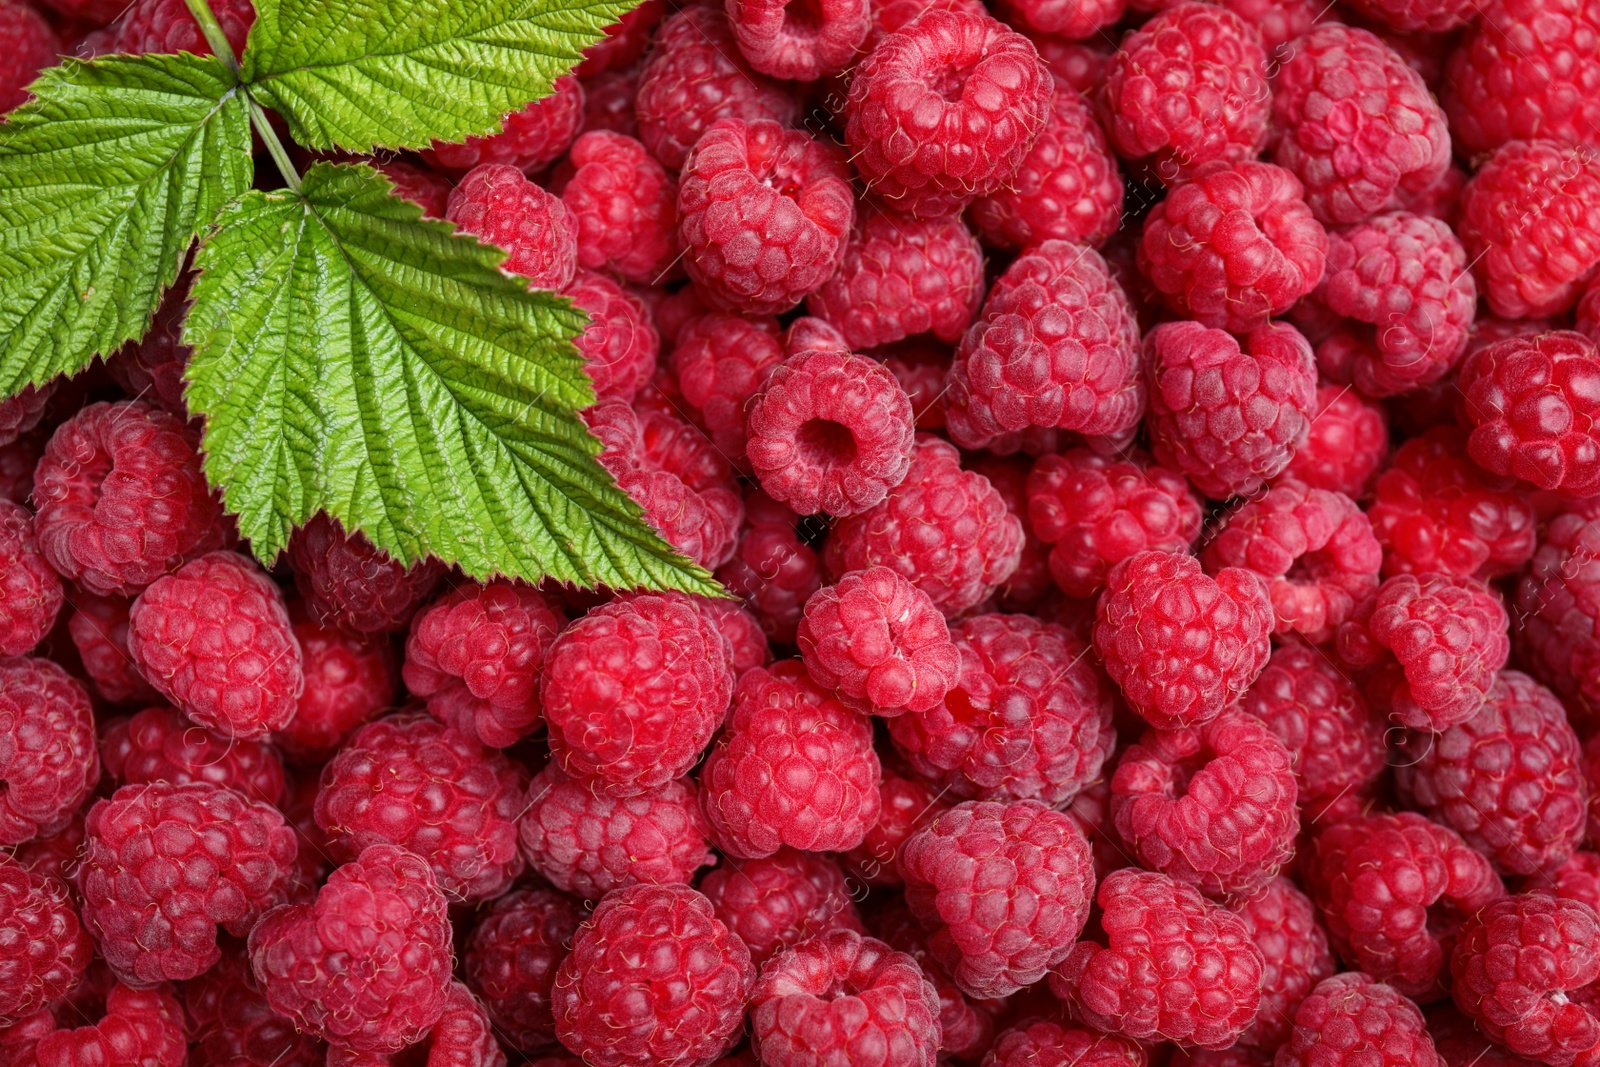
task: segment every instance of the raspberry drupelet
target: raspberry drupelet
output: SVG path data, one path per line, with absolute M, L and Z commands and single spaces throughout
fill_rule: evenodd
M 284 804 L 288 784 L 282 759 L 271 745 L 261 740 L 246 741 L 221 737 L 202 728 L 174 709 L 159 706 L 144 709 L 128 719 L 107 724 L 101 742 L 102 758 L 106 771 L 118 786 L 162 782 L 178 785 L 199 782 L 228 787 L 247 797 L 276 807 Z
M 677 183 L 636 138 L 605 130 L 589 130 L 576 140 L 567 159 L 572 170 L 558 191 L 577 225 L 578 265 L 586 270 L 608 270 L 626 281 L 647 285 L 656 284 L 677 255 Z
M 94 945 L 83 928 L 66 885 L 54 877 L 31 869 L 12 857 L 0 853 L 0 1028 L 8 1027 L 71 991 L 78 984 L 94 955 Z
M 369 642 L 310 622 L 298 622 L 292 627 L 302 652 L 302 668 L 306 683 L 290 724 L 274 734 L 273 740 L 289 757 L 303 764 L 314 764 L 330 758 L 353 731 L 394 705 L 398 668 L 392 644 L 381 637 Z
M 1310 428 L 1306 441 L 1299 447 L 1286 470 L 1286 474 L 1314 488 L 1339 492 L 1356 499 L 1364 497 L 1372 479 L 1390 455 L 1388 421 L 1384 409 L 1347 386 L 1325 384 L 1318 387 Z
M 1154 727 L 1169 730 L 1202 725 L 1218 716 L 1248 689 L 1268 662 L 1273 614 L 1264 583 L 1255 573 L 1227 566 L 1212 576 L 1203 574 L 1199 560 L 1184 554 L 1148 550 L 1127 558 L 1111 570 L 1107 588 L 1097 604 L 1093 643 L 1112 679 L 1119 685 L 1131 708 Z
M 868 0 L 727 0 L 725 10 L 740 51 L 754 69 L 775 78 L 807 82 L 844 71 L 854 60 L 872 25 Z
M 67 826 L 76 810 L 99 781 L 101 767 L 91 701 L 83 686 L 53 661 L 20 657 L 0 661 L 0 845 L 15 845 L 40 837 L 50 837 Z
M 506 165 L 527 173 L 535 173 L 563 156 L 582 127 L 585 100 L 582 86 L 578 79 L 569 75 L 557 78 L 550 93 L 503 117 L 501 131 L 487 136 L 471 137 L 458 144 L 435 143 L 422 157 L 432 166 L 457 178 L 484 164 Z
M 165 697 L 197 723 L 226 737 L 252 740 L 284 727 L 292 718 L 304 687 L 302 659 L 279 588 L 250 560 L 234 552 L 213 552 L 188 562 L 141 593 L 129 611 L 128 652 L 142 675 Z
M 580 902 L 554 890 L 538 888 L 516 889 L 495 900 L 473 929 L 464 947 L 462 972 L 468 985 L 479 995 L 496 1027 L 515 1049 L 531 1052 L 555 1041 L 551 999 L 555 974 L 586 914 Z
M 1348 972 L 1328 978 L 1318 984 L 1296 1010 L 1288 1042 L 1281 1047 L 1275 1062 L 1278 1067 L 1316 1067 L 1361 1064 L 1373 1067 L 1413 1067 L 1442 1064 L 1416 1004 L 1392 987 L 1361 973 Z
M 1053 82 L 1031 41 L 985 14 L 947 7 L 935 7 L 884 38 L 856 68 L 845 105 L 845 137 L 853 163 L 872 194 L 888 209 L 922 219 L 951 215 L 976 198 L 995 192 L 1011 181 L 1048 120 Z
M 433 557 L 409 567 L 373 546 L 364 533 L 345 534 L 337 520 L 320 511 L 291 535 L 287 555 L 308 616 L 324 626 L 335 626 L 356 636 L 380 635 L 404 629 L 438 582 L 444 567 Z
M 1259 895 L 1234 907 L 1263 957 L 1262 1005 L 1255 1021 L 1240 1038 L 1240 1046 L 1270 1053 L 1288 1042 L 1296 1009 L 1320 982 L 1334 975 L 1338 966 L 1314 903 L 1288 877 L 1275 878 Z
M 518 168 L 504 164 L 485 164 L 470 171 L 451 193 L 445 217 L 464 231 L 508 252 L 501 268 L 527 278 L 532 287 L 559 292 L 573 281 L 577 268 L 577 222 L 562 200 L 526 178 Z
M 710 901 L 690 887 L 637 885 L 608 894 L 573 938 L 572 950 L 558 970 L 552 994 L 557 1035 L 563 1045 L 591 1067 L 642 1067 L 670 1061 L 685 1067 L 708 1067 L 736 1043 L 756 971 L 745 945 L 714 916 Z
M 1049 975 L 1050 989 L 1096 1029 L 1138 1040 L 1170 1040 L 1181 1046 L 1222 1049 L 1233 1045 L 1256 1018 L 1261 1004 L 1264 962 L 1247 925 L 1236 914 L 1206 900 L 1197 890 L 1160 873 L 1127 869 L 1112 872 L 1101 881 L 1097 895 L 1104 946 L 1091 939 L 1079 943 Z
M 14 1052 L 13 1063 L 43 1067 L 81 1067 L 90 1063 L 107 1067 L 144 1067 L 148 1064 L 184 1064 L 189 1045 L 184 1009 L 167 984 L 138 990 L 117 982 L 105 993 L 103 1014 L 93 1023 L 80 1012 L 72 1012 L 73 1021 L 83 1021 L 83 1025 L 61 1027 L 47 1010 L 39 1012 L 0 1038 L 0 1052 Z
M 768 857 L 720 866 L 706 875 L 699 889 L 712 904 L 717 917 L 748 946 L 754 964 L 761 969 L 767 961 L 801 942 L 839 928 L 864 933 L 844 872 L 830 857 L 785 847 Z

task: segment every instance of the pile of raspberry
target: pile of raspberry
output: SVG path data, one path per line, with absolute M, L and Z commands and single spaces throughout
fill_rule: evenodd
M 144 339 L 72 382 L 42 384 L 0 404 L 0 1064 L 91 1067 L 1433 1067 L 1600 1066 L 1600 3 L 1595 0 L 1222 0 L 738 0 L 686 7 L 648 0 L 614 25 L 556 91 L 470 141 L 374 162 L 421 210 L 506 249 L 505 269 L 582 307 L 600 462 L 665 539 L 721 583 L 726 597 L 534 585 L 390 557 L 325 513 L 302 526 L 273 568 L 257 563 L 202 473 L 200 430 L 183 401 L 185 276 Z M 60 52 L 205 50 L 182 0 L 0 0 L 0 107 Z M 212 4 L 237 47 L 255 13 L 233 0 Z

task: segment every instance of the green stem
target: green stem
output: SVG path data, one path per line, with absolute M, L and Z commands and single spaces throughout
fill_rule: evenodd
M 184 0 L 187 6 L 212 50 L 221 61 L 233 72 L 237 74 L 239 67 L 237 58 L 219 22 L 206 0 Z
M 301 178 L 291 162 L 285 147 L 278 137 L 263 109 L 247 94 L 247 100 L 251 122 L 288 187 L 297 193 L 301 190 Z
M 246 86 L 245 91 L 251 122 L 288 186 L 297 193 L 301 187 L 300 177 L 290 161 L 286 149 L 272 128 L 263 109 L 250 97 Z M 207 0 L 185 0 L 185 3 L 215 55 L 237 76 L 239 64 L 225 33 Z

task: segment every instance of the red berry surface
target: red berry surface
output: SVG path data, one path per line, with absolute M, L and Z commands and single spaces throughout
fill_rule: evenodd
M 1441 1062 L 1417 1005 L 1394 988 L 1359 972 L 1346 972 L 1321 981 L 1295 1012 L 1290 1039 L 1280 1050 L 1275 1063 L 1281 1067 L 1310 1067 L 1314 1064 L 1369 1064 L 1373 1067 L 1400 1067 Z
M 0 845 L 17 845 L 37 837 L 49 837 L 66 827 L 75 811 L 100 779 L 100 762 L 91 703 L 82 685 L 54 662 L 20 656 L 0 662 Z
M 580 902 L 553 889 L 516 889 L 496 899 L 486 910 L 465 942 L 462 963 L 465 980 L 482 1000 L 498 1031 L 513 1048 L 530 1051 L 549 1045 L 555 1039 L 551 999 L 556 970 L 568 952 L 574 935 L 586 916 Z

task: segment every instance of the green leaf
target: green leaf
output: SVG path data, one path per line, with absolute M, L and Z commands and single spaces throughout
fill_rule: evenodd
M 604 28 L 637 4 L 638 0 L 385 0 L 259 0 L 240 74 L 257 100 L 286 116 L 296 141 L 316 149 L 423 148 L 435 139 L 448 142 L 499 130 L 502 117 L 551 92 L 554 80 L 580 60 L 582 51 L 602 36 Z
M 422 217 L 418 206 L 390 194 L 391 184 L 366 165 L 314 165 L 300 192 L 251 192 L 226 209 L 201 251 L 184 339 L 195 347 L 188 369 L 190 409 L 204 417 L 205 469 L 262 560 L 273 560 L 294 527 L 322 508 L 403 561 L 434 554 L 478 578 L 503 573 L 535 582 L 545 576 L 580 584 L 716 591 L 716 583 L 665 544 L 594 459 L 600 447 L 573 411 L 594 399 L 573 342 L 585 317 L 563 297 L 527 289 L 523 281 L 498 270 L 505 253 Z
M 144 333 L 164 291 L 175 279 L 188 246 L 225 203 L 248 188 L 253 177 L 247 105 L 232 76 L 216 58 L 187 55 L 106 56 L 88 63 L 71 60 L 45 70 L 33 87 L 36 99 L 10 114 L 0 129 L 0 396 L 78 369 Z

